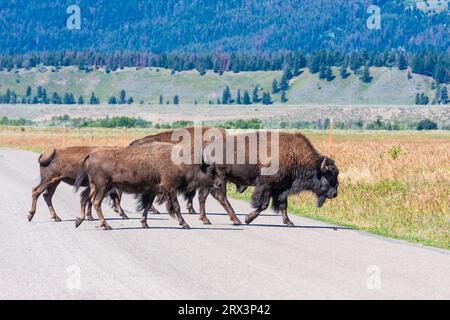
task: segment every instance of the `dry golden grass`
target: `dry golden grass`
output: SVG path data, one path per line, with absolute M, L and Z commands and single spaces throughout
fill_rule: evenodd
M 347 132 L 341 131 L 334 134 L 332 152 L 340 170 L 340 193 L 337 199 L 327 202 L 322 209 L 315 208 L 315 198 L 309 194 L 302 194 L 290 198 L 290 212 L 331 222 L 356 227 L 379 234 L 449 249 L 450 243 L 450 132 Z M 6 128 L 0 128 L 0 146 L 7 146 L 39 151 L 52 147 L 84 145 L 126 146 L 130 141 L 158 131 L 153 129 L 76 129 L 46 128 Z M 305 132 L 317 148 L 326 155 L 329 151 L 327 133 Z M 243 195 L 236 195 L 231 189 L 231 195 L 249 199 L 249 192 Z

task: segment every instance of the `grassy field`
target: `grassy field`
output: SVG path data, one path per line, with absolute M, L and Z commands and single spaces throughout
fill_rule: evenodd
M 34 90 L 40 85 L 47 89 L 49 96 L 54 92 L 71 92 L 77 97 L 82 94 L 87 99 L 93 91 L 100 97 L 102 102 L 106 103 L 111 95 L 118 96 L 120 89 L 125 89 L 129 95 L 133 96 L 136 104 L 140 102 L 158 104 L 160 95 L 171 102 L 174 95 L 179 95 L 181 102 L 191 104 L 195 102 L 207 104 L 210 99 L 215 102 L 217 98 L 221 98 L 223 89 L 228 85 L 231 89 L 234 97 L 238 89 L 251 91 L 257 83 L 263 90 L 271 90 L 273 78 L 280 81 L 282 71 L 239 72 L 241 73 L 226 72 L 221 76 L 210 71 L 201 77 L 197 71 L 185 71 L 172 74 L 171 70 L 151 68 L 139 69 L 127 68 L 107 74 L 104 70 L 98 70 L 88 73 L 79 70 L 75 67 L 64 67 L 54 73 L 50 67 L 40 71 L 35 68 L 29 70 L 23 69 L 11 71 L 0 71 L 0 93 L 5 92 L 8 88 L 15 91 L 21 96 L 25 93 L 27 86 L 31 86 Z M 287 94 L 289 104 L 328 103 L 332 100 L 334 104 L 397 105 L 413 105 L 415 101 L 415 93 L 424 92 L 432 99 L 435 95 L 431 88 L 432 78 L 425 76 L 414 74 L 411 80 L 407 78 L 408 70 L 401 71 L 397 69 L 379 68 L 373 67 L 371 71 L 373 79 L 371 84 L 365 84 L 353 73 L 346 79 L 340 78 L 338 69 L 332 68 L 336 77 L 333 81 L 319 80 L 318 74 L 311 75 L 308 70 L 304 69 L 301 75 L 291 80 L 291 87 Z M 280 103 L 280 93 L 272 96 L 275 103 Z
M 315 198 L 310 194 L 302 194 L 290 198 L 289 212 L 296 214 L 369 231 L 377 234 L 432 246 L 450 249 L 450 132 L 349 132 L 337 131 L 334 136 L 332 154 L 340 169 L 340 193 L 338 198 L 327 202 L 322 209 L 315 208 Z M 36 151 L 41 151 L 47 148 L 75 145 L 125 145 L 134 139 L 157 131 L 152 129 L 134 129 L 130 130 L 106 129 L 16 128 L 0 127 L 0 146 L 20 148 Z M 326 132 L 304 132 L 321 152 L 328 154 L 327 137 Z M 249 200 L 250 192 L 240 195 L 234 193 L 234 189 L 230 188 L 231 196 Z

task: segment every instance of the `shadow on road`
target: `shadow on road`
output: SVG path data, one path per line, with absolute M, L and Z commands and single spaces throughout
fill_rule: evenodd
M 253 224 L 253 223 L 246 226 L 251 227 L 266 227 L 285 228 L 290 228 L 295 229 L 293 228 L 304 229 L 328 229 L 337 231 L 338 230 L 354 230 L 356 229 L 348 227 L 332 226 L 305 226 L 297 225 L 293 227 L 289 227 L 285 225 L 281 224 L 280 225 L 270 224 Z

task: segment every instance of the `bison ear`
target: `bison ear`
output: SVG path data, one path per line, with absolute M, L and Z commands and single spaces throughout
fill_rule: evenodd
M 328 157 L 324 157 L 324 159 L 322 163 L 320 168 L 322 173 L 326 173 L 329 169 L 327 165 L 326 166 L 327 158 Z

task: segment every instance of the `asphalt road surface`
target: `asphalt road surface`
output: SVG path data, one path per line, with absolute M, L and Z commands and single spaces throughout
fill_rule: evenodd
M 290 215 L 297 227 L 290 229 L 281 225 L 281 217 L 267 211 L 250 226 L 232 226 L 222 208 L 212 199 L 206 204 L 213 226 L 203 226 L 196 216 L 184 215 L 192 230 L 182 230 L 167 214 L 151 215 L 149 221 L 150 229 L 140 229 L 139 214 L 134 212 L 135 203 L 131 196 L 126 196 L 122 205 L 132 219 L 122 220 L 105 204 L 105 212 L 114 231 L 103 231 L 98 228 L 98 221 L 83 223 L 79 229 L 74 228 L 74 219 L 79 211 L 78 197 L 69 186 L 61 184 L 54 197 L 54 205 L 63 222 L 51 222 L 44 200 L 40 199 L 36 216 L 30 224 L 26 218 L 30 203 L 31 188 L 39 181 L 37 155 L 31 152 L 0 149 L 0 299 L 265 299 L 377 299 L 384 298 L 439 299 L 450 299 L 450 251 L 428 248 L 399 241 L 386 239 L 363 232 L 338 227 Z M 251 207 L 242 201 L 231 201 L 239 216 L 248 213 Z

